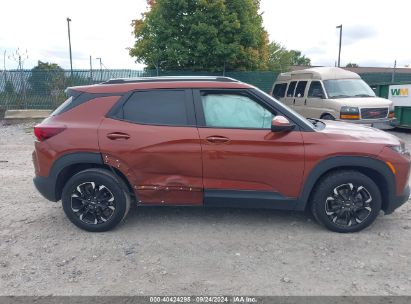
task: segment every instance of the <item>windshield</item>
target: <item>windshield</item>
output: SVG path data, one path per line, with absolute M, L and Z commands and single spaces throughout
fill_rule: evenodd
M 329 98 L 337 98 L 358 97 L 375 97 L 375 94 L 371 88 L 361 79 L 334 79 L 332 80 L 325 80 L 323 81 L 325 89 Z
M 270 95 L 263 91 L 258 88 L 254 87 L 255 89 L 263 94 L 272 100 L 277 105 L 289 112 L 290 112 L 299 119 L 310 128 L 312 129 L 313 127 L 316 128 L 316 125 L 312 122 L 311 122 L 304 117 L 299 114 L 292 109 L 286 106 L 281 102 L 277 100 Z

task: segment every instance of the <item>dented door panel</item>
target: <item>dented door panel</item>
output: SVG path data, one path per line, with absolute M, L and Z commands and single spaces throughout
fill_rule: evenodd
M 128 178 L 140 204 L 201 205 L 203 201 L 202 166 L 200 142 L 197 127 L 181 127 L 150 125 L 138 124 L 109 118 L 105 118 L 99 129 L 99 144 L 104 161 L 119 170 Z M 121 134 L 127 134 L 115 139 L 109 138 L 112 133 Z

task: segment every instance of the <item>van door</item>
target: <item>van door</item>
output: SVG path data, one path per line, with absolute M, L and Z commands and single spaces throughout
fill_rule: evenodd
M 286 105 L 292 108 L 294 108 L 294 104 L 295 102 L 294 98 L 294 94 L 297 82 L 298 81 L 291 81 L 288 86 L 287 92 L 285 97 L 284 100 Z
M 306 102 L 305 108 L 305 112 L 308 116 L 306 117 L 317 118 L 321 118 L 322 114 L 328 113 L 326 108 L 327 104 L 325 96 L 324 90 L 320 81 L 311 81 L 309 85 Z
M 303 80 L 299 80 L 297 84 L 294 95 L 294 99 L 293 102 L 294 110 L 305 117 L 308 117 L 306 111 L 305 113 L 306 107 L 305 109 L 306 99 L 306 92 L 307 82 L 309 81 Z

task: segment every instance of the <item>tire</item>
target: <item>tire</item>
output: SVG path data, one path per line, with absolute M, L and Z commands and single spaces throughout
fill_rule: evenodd
M 333 115 L 329 114 L 323 114 L 321 117 L 321 119 L 328 120 L 335 120 L 335 117 Z
M 72 176 L 65 185 L 62 192 L 62 204 L 64 212 L 71 222 L 78 227 L 84 230 L 94 232 L 101 232 L 111 230 L 125 218 L 130 208 L 130 198 L 125 183 L 113 173 L 103 169 L 95 168 L 82 171 Z
M 348 170 L 333 172 L 328 174 L 321 179 L 315 188 L 311 197 L 311 210 L 314 217 L 318 222 L 334 232 L 347 233 L 360 231 L 372 224 L 380 212 L 382 204 L 381 194 L 378 187 L 374 181 L 367 176 L 357 171 Z

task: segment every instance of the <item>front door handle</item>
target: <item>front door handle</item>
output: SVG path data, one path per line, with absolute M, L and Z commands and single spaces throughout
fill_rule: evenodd
M 230 141 L 230 139 L 226 137 L 220 136 L 210 136 L 206 138 L 207 142 L 217 144 L 226 143 Z
M 107 138 L 109 138 L 111 140 L 126 140 L 130 138 L 130 135 L 126 134 L 127 133 L 118 132 L 115 132 L 107 134 Z

